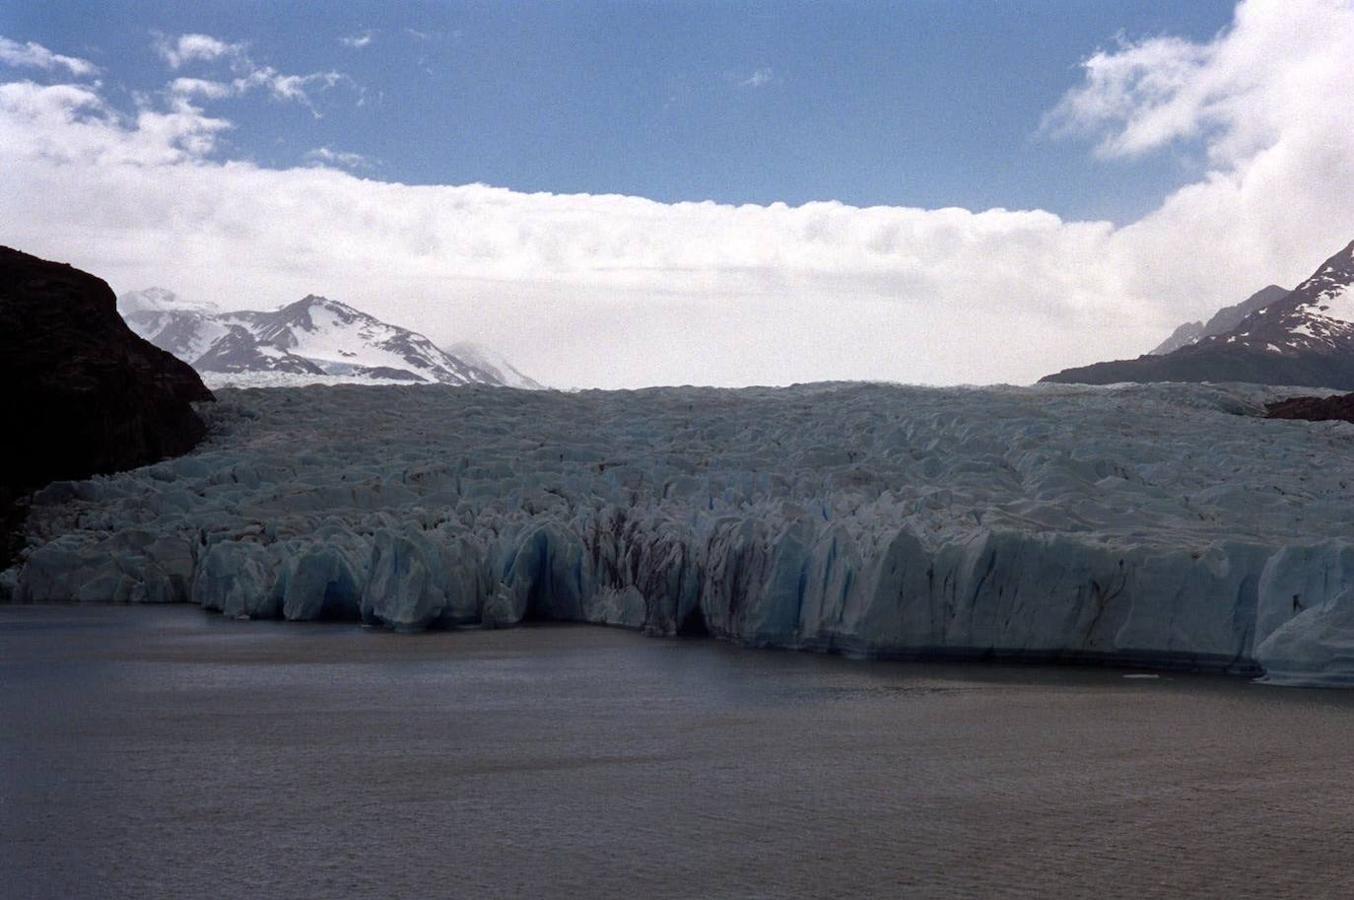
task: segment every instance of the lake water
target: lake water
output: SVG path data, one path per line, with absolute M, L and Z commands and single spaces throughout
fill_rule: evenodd
M 0 895 L 7 897 L 756 897 L 845 896 L 1354 897 L 1354 693 L 1268 688 L 1225 677 L 1174 675 L 1140 679 L 1109 669 L 883 663 L 737 648 L 706 640 L 657 640 L 618 630 L 577 626 L 399 636 L 346 625 L 227 621 L 192 608 L 0 607 Z

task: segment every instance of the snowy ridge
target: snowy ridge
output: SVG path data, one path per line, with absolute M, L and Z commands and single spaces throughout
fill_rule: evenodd
M 470 623 L 501 627 L 534 618 L 607 623 L 663 634 L 703 631 L 739 643 L 879 656 L 952 655 L 1119 661 L 1265 672 L 1274 681 L 1333 684 L 1354 682 L 1354 532 L 1352 426 L 1259 419 L 1260 404 L 1291 392 L 1263 388 L 1186 385 L 948 389 L 851 384 L 734 391 L 688 388 L 570 394 L 477 389 L 323 387 L 219 393 L 208 443 L 187 456 L 113 476 L 52 485 L 34 498 L 26 562 L 0 579 L 17 601 L 190 602 L 234 616 L 302 618 L 351 617 L 405 631 Z
M 496 369 L 487 369 L 438 348 L 425 336 L 381 321 L 341 302 L 311 295 L 273 311 L 218 312 L 209 307 L 184 303 L 170 292 L 153 288 L 124 295 L 118 306 L 129 325 L 144 338 L 184 360 L 213 382 L 231 384 L 305 384 L 317 378 L 365 383 L 474 384 L 524 386 L 536 385 L 504 362 L 513 384 Z

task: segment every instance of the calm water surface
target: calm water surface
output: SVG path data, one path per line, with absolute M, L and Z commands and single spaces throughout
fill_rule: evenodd
M 401 636 L 336 625 L 233 622 L 188 608 L 0 607 L 0 897 L 818 897 L 841 896 L 1354 897 L 1354 693 L 1273 689 L 1221 677 L 1128 678 L 1116 670 L 866 663 L 794 653 L 743 650 L 708 641 L 663 641 L 603 628 L 561 627 Z

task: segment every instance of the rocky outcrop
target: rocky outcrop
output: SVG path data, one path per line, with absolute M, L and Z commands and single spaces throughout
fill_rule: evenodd
M 187 364 L 133 334 L 117 313 L 114 293 L 103 280 L 68 265 L 47 261 L 10 248 L 0 247 L 0 421 L 5 422 L 5 467 L 0 472 L 0 523 L 5 549 L 12 552 L 18 503 L 26 492 L 57 479 L 73 479 L 135 467 L 188 451 L 204 436 L 205 426 L 190 404 L 213 396 Z
M 1354 394 L 1345 394 L 1322 397 L 1308 396 L 1295 397 L 1267 404 L 1266 413 L 1269 418 L 1297 420 L 1320 421 L 1336 420 L 1350 422 L 1354 422 Z
M 1133 360 L 1118 360 L 1071 368 L 1040 378 L 1045 383 L 1088 384 L 1103 385 L 1129 383 L 1174 382 L 1243 383 L 1333 388 L 1339 390 L 1354 390 L 1354 354 L 1323 351 L 1304 351 L 1288 354 L 1242 346 L 1231 346 L 1203 343 L 1185 347 L 1165 355 L 1144 355 Z

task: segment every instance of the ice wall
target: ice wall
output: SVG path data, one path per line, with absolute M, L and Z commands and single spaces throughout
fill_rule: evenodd
M 352 618 L 401 630 L 554 618 L 620 625 L 658 634 L 705 632 L 741 643 L 884 656 L 949 654 L 1088 659 L 1267 671 L 1274 681 L 1336 683 L 1354 678 L 1353 425 L 1263 420 L 1255 416 L 1273 389 L 1184 385 L 946 389 L 842 384 L 731 391 L 685 388 L 567 394 L 467 388 L 331 387 L 220 392 L 210 440 L 194 454 L 117 476 L 50 486 L 35 499 L 27 561 L 5 575 L 15 601 L 190 602 L 237 617 Z

